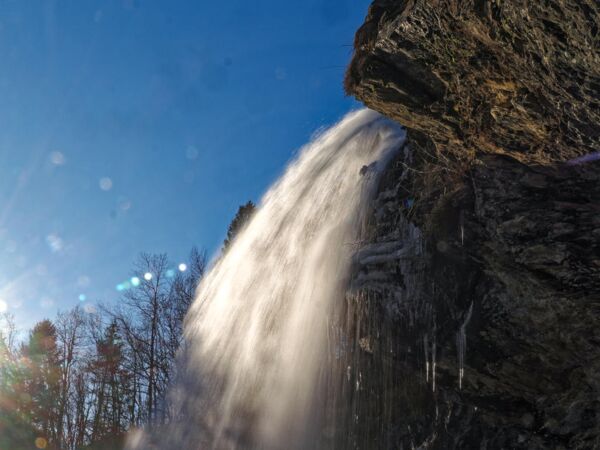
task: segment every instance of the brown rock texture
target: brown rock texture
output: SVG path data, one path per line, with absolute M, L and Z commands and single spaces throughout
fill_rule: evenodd
M 348 295 L 347 334 L 352 345 L 341 365 L 348 369 L 341 395 L 351 406 L 335 436 L 336 448 L 379 449 L 401 448 L 442 449 L 587 449 L 600 447 L 600 162 L 595 158 L 600 150 L 600 4 L 591 0 L 503 1 L 390 1 L 376 0 L 355 39 L 355 54 L 346 76 L 346 90 L 370 107 L 407 126 L 409 141 L 384 175 L 362 247 L 358 250 Z
M 471 0 L 377 0 L 372 4 L 365 23 L 356 33 L 354 57 L 348 69 L 345 84 L 347 92 L 364 101 L 366 105 L 385 114 L 410 128 L 427 134 L 440 151 L 451 150 L 460 156 L 482 152 L 508 154 L 517 159 L 542 163 L 563 161 L 600 150 L 600 4 L 595 0 Z

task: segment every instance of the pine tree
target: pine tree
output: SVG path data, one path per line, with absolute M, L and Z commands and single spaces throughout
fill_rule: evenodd
M 248 223 L 250 219 L 254 213 L 256 209 L 255 205 L 252 201 L 248 201 L 247 203 L 239 207 L 236 215 L 228 227 L 227 236 L 224 242 L 223 248 L 223 252 L 226 252 L 236 237 L 239 233 Z
M 27 411 L 31 424 L 39 435 L 50 444 L 56 443 L 59 432 L 58 427 L 58 409 L 60 394 L 60 361 L 57 343 L 57 333 L 54 324 L 49 320 L 43 320 L 35 325 L 29 336 L 28 343 L 22 347 L 22 351 L 24 366 L 22 370 L 24 392 L 22 396 L 27 404 L 23 404 L 23 409 Z

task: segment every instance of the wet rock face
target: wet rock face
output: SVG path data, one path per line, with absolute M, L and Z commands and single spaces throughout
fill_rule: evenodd
M 425 190 L 423 172 L 435 168 L 418 156 L 419 144 L 412 141 L 387 171 L 374 205 L 366 238 L 356 255 L 349 295 L 354 347 L 349 367 L 350 402 L 355 419 L 340 448 L 523 448 L 594 448 L 600 444 L 600 333 L 598 314 L 600 310 L 600 208 L 600 164 L 584 166 L 528 166 L 507 156 L 485 155 L 460 180 L 448 179 Z
M 594 1 L 494 2 L 493 1 L 375 1 L 356 39 L 356 54 L 349 68 L 345 87 L 365 103 L 409 127 L 409 143 L 387 170 L 373 207 L 365 241 L 355 259 L 348 304 L 355 345 L 348 366 L 348 396 L 353 413 L 346 427 L 354 431 L 337 436 L 342 448 L 520 448 L 599 448 L 600 444 L 600 164 L 588 155 L 600 150 L 598 37 L 600 6 Z M 576 164 L 565 162 L 588 154 Z

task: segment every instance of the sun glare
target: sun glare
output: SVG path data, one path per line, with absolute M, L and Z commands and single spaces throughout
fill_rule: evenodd
M 8 305 L 4 300 L 0 299 L 0 313 L 3 313 L 7 311 L 8 309 Z

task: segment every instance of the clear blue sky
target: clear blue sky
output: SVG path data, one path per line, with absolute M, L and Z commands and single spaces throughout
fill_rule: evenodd
M 128 278 L 135 255 L 142 251 L 168 253 L 175 264 L 184 259 L 193 245 L 215 253 L 238 206 L 250 199 L 256 201 L 298 150 L 318 128 L 331 124 L 358 104 L 342 93 L 343 70 L 349 60 L 354 33 L 363 20 L 370 0 L 247 1 L 101 1 L 0 0 L 0 284 L 0 310 L 7 306 L 22 328 L 82 302 L 119 301 L 115 285 Z

